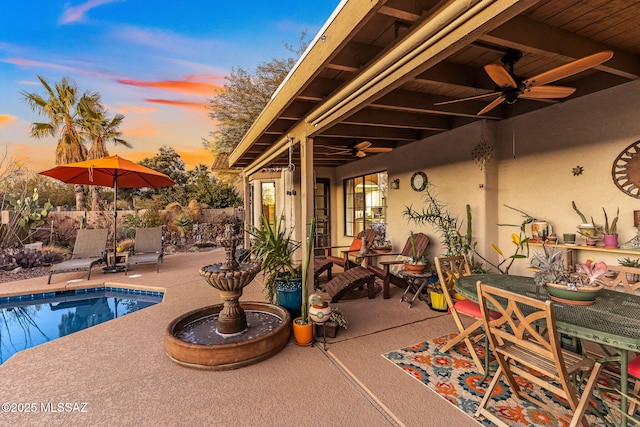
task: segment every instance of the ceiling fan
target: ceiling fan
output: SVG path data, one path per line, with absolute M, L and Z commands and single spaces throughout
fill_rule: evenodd
M 529 78 L 518 78 L 514 72 L 514 65 L 522 56 L 522 52 L 515 50 L 511 50 L 502 57 L 501 62 L 510 69 L 505 69 L 502 65 L 493 63 L 484 66 L 485 71 L 496 84 L 496 91 L 491 93 L 448 101 L 436 103 L 433 105 L 443 105 L 499 95 L 495 99 L 479 112 L 478 116 L 484 114 L 503 103 L 512 104 L 519 98 L 534 99 L 554 99 L 567 97 L 575 92 L 575 88 L 560 86 L 552 86 L 547 84 L 581 72 L 605 62 L 613 57 L 613 52 L 608 50 L 599 52 L 573 61 Z
M 394 149 L 387 147 L 373 147 L 371 141 L 362 141 L 362 142 L 355 144 L 351 147 L 345 147 L 322 145 L 317 146 L 335 151 L 331 152 L 326 155 L 351 155 L 358 158 L 362 158 L 367 156 L 367 154 L 391 152 Z

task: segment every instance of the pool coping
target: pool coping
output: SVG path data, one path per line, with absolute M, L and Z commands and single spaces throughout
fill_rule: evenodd
M 77 294 L 105 291 L 132 291 L 123 293 L 146 295 L 153 295 L 162 293 L 163 298 L 166 293 L 166 288 L 162 287 L 115 282 L 106 281 L 101 283 L 67 283 L 63 286 L 58 285 L 54 286 L 47 285 L 46 289 L 40 287 L 26 291 L 0 291 L 0 303 L 4 303 L 14 301 L 22 301 L 50 296 L 54 296 L 59 293 L 73 291 Z

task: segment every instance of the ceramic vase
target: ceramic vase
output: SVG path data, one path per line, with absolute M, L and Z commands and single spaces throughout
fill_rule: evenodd
M 607 248 L 617 248 L 618 246 L 618 236 L 617 234 L 609 235 L 605 234 L 603 237 L 604 246 Z

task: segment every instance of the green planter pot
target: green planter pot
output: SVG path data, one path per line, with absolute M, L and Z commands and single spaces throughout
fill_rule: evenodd
M 293 318 L 299 317 L 301 315 L 302 293 L 302 278 L 293 278 L 295 279 L 281 280 L 277 278 L 275 282 L 276 292 L 276 297 L 278 305 L 287 309 Z
M 603 288 L 602 284 L 597 287 L 579 287 L 575 290 L 568 289 L 566 285 L 551 283 L 546 283 L 545 287 L 551 299 L 558 302 L 575 305 L 590 305 L 594 303 L 598 295 Z

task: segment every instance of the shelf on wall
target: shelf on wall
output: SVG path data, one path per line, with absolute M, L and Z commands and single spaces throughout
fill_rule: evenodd
M 621 254 L 636 255 L 640 255 L 640 250 L 636 250 L 615 248 L 608 248 L 601 246 L 574 245 L 557 244 L 549 245 L 546 246 L 558 247 L 556 248 L 571 250 L 578 250 L 593 251 L 610 253 Z M 542 243 L 530 242 L 529 243 L 530 246 L 542 246 Z

